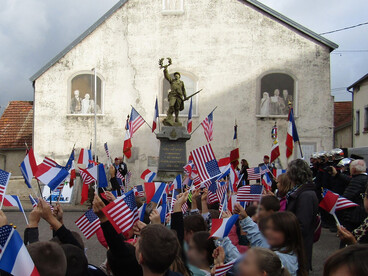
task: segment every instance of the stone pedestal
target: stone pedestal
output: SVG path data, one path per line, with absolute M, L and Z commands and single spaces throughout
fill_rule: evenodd
M 158 134 L 156 134 L 156 138 L 160 140 L 160 144 L 159 161 L 158 170 L 157 174 L 156 181 L 171 181 L 179 174 L 183 174 L 183 166 L 187 163 L 186 150 L 186 142 L 192 137 L 187 131 L 185 127 L 179 126 L 163 126 Z

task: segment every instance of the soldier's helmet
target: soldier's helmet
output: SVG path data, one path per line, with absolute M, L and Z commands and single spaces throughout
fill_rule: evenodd
M 337 165 L 338 167 L 342 167 L 350 165 L 350 163 L 355 159 L 347 158 L 343 158 Z
M 336 161 L 337 160 L 342 160 L 344 158 L 344 154 L 343 150 L 339 148 L 334 148 L 336 149 L 332 149 L 330 152 Z

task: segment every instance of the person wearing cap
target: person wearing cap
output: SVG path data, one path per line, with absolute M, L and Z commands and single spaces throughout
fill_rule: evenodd
M 258 166 L 258 167 L 267 166 L 270 171 L 268 174 L 270 179 L 272 180 L 272 188 L 271 186 L 272 191 L 275 191 L 277 189 L 276 185 L 276 181 L 275 181 L 273 176 L 272 173 L 273 168 L 274 168 L 270 162 L 270 157 L 268 155 L 264 155 L 263 159 L 263 163 L 260 163 Z M 260 180 L 257 180 L 257 183 L 260 183 Z
M 127 168 L 126 164 L 116 157 L 114 160 L 114 164 L 111 165 L 109 171 L 110 169 L 110 173 L 111 177 L 110 180 L 112 188 L 112 191 L 117 191 L 118 196 L 121 196 L 121 186 L 117 177 L 116 176 L 117 172 L 120 171 L 121 175 L 125 176 L 127 173 Z M 123 185 L 125 184 L 123 183 L 122 183 Z

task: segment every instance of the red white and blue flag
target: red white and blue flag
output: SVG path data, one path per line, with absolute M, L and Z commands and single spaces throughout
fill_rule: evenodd
M 20 166 L 20 169 L 23 176 L 25 180 L 25 182 L 28 187 L 28 188 L 32 188 L 31 183 L 32 179 L 35 174 L 37 170 L 37 165 L 34 154 L 33 149 L 31 148 L 23 161 Z
M 202 182 L 207 182 L 211 180 L 220 176 L 221 176 L 221 172 L 218 166 L 214 153 L 210 144 L 207 144 L 192 151 L 191 154 L 195 166 L 198 171 L 198 174 Z
M 152 182 L 155 178 L 156 177 L 156 173 L 151 171 L 152 170 L 146 169 L 141 175 L 141 179 L 142 179 L 146 182 Z
M 189 110 L 188 115 L 187 128 L 187 132 L 190 133 L 192 132 L 192 98 L 191 98 Z
M 144 123 L 145 122 L 142 116 L 132 107 L 129 124 L 130 134 L 130 138 L 134 136 L 133 135 Z
M 239 188 L 237 194 L 237 201 L 239 202 L 260 201 L 262 194 L 263 190 L 263 186 L 261 185 L 246 185 Z
M 35 208 L 37 206 L 38 202 L 36 199 L 34 199 L 32 195 L 29 195 L 29 198 L 32 205 L 32 208 Z
M 286 170 L 282 169 L 274 169 L 273 172 L 273 174 L 276 178 L 282 174 L 286 173 Z
M 6 225 L 0 228 L 0 269 L 5 271 L 15 276 L 40 276 L 34 264 L 32 259 L 29 254 L 25 245 L 24 244 L 22 239 L 17 231 L 10 225 Z
M 24 212 L 22 205 L 18 196 L 16 195 L 5 195 L 4 198 L 3 202 L 3 206 L 12 207 L 18 207 L 21 212 Z M 2 200 L 2 196 L 0 196 L 0 200 Z
M 204 133 L 207 140 L 207 142 L 209 142 L 213 140 L 213 112 L 211 112 L 201 124 L 204 130 Z
M 223 265 L 219 266 L 218 265 L 215 269 L 215 274 L 213 275 L 217 276 L 221 276 L 226 275 L 226 274 L 234 265 L 237 259 L 235 259 Z
M 145 195 L 145 194 L 144 190 L 143 185 L 138 185 L 133 188 L 135 193 L 135 196 L 140 197 L 144 197 Z
M 82 148 L 79 155 L 78 162 L 76 163 L 80 164 L 84 164 L 86 168 L 89 164 L 89 160 L 93 160 L 92 153 L 91 149 Z
M 129 191 L 129 192 L 118 198 L 106 206 L 102 210 L 107 217 L 110 222 L 118 233 L 127 233 L 133 226 L 135 222 L 139 220 L 137 207 L 133 191 Z
M 267 189 L 265 190 L 270 190 L 272 186 L 272 181 L 268 173 L 267 173 L 263 175 L 262 180 L 262 182 L 263 186 Z
M 165 192 L 166 187 L 166 183 L 162 182 L 146 182 L 145 184 L 144 182 L 144 187 L 146 195 L 146 202 L 147 204 L 151 202 L 151 201 L 156 203 L 157 204 L 159 203 L 162 197 L 162 196 Z
M 170 206 L 170 213 L 174 212 L 173 211 L 173 208 L 177 199 L 177 197 L 180 193 L 179 191 L 175 190 L 173 191 L 172 200 Z M 184 215 L 186 213 L 188 209 L 188 205 L 186 201 L 182 206 L 181 210 Z
M 271 163 L 275 161 L 280 155 L 280 151 L 279 146 L 277 139 L 275 139 L 273 143 L 272 149 L 271 150 L 271 154 L 270 161 Z
M 231 229 L 234 225 L 238 218 L 238 215 L 232 215 L 231 217 L 222 219 L 212 219 L 212 222 L 211 233 L 210 237 L 224 238 L 227 237 Z
M 359 205 L 327 189 L 324 189 L 323 194 L 323 199 L 320 203 L 320 207 L 327 211 L 331 213 L 345 209 L 359 206 Z
M 0 169 L 0 195 L 2 198 L 5 194 L 7 187 L 11 174 L 11 173 L 5 171 Z
M 261 179 L 261 172 L 260 168 L 256 167 L 252 168 L 247 169 L 248 176 L 248 180 L 256 180 Z
M 92 209 L 91 209 L 86 212 L 77 220 L 75 222 L 78 227 L 86 238 L 87 239 L 94 235 L 97 230 L 100 229 L 100 221 L 96 214 L 94 213 Z
M 153 121 L 152 128 L 152 132 L 154 132 L 157 127 L 158 119 L 159 118 L 158 103 L 157 97 L 156 96 L 155 107 Z
M 128 159 L 130 158 L 132 153 L 131 150 L 132 146 L 130 130 L 128 119 L 127 118 L 125 129 L 126 129 L 126 133 L 123 146 L 123 153 Z
M 293 112 L 293 108 L 290 108 L 288 119 L 288 125 L 287 136 L 285 146 L 286 144 L 286 157 L 288 158 L 292 155 L 293 151 L 294 142 L 298 142 L 299 140 L 299 138 L 295 122 L 295 120 Z
M 74 160 L 74 149 L 73 149 L 65 167 L 65 168 L 69 173 L 69 185 L 71 188 L 74 184 L 74 180 L 76 179 L 76 174 Z
M 176 189 L 180 189 L 181 191 L 182 187 L 182 177 L 180 173 L 179 175 L 177 175 L 172 184 L 173 184 L 174 187 L 172 188 Z

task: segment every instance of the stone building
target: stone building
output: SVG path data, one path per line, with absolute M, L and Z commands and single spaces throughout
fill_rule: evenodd
M 22 178 L 19 166 L 26 154 L 26 146 L 32 147 L 33 116 L 33 102 L 27 101 L 10 101 L 0 119 L 0 169 L 7 171 L 12 173 L 12 177 L 18 177 Z
M 352 107 L 353 105 L 351 101 L 344 102 L 335 102 L 334 105 L 334 148 L 351 148 L 353 142 L 352 135 L 353 131 L 352 126 Z
M 347 88 L 348 92 L 352 92 L 353 96 L 353 147 L 368 147 L 368 74 L 367 74 L 361 78 Z
M 333 99 L 330 94 L 330 52 L 339 46 L 273 10 L 254 0 L 174 0 L 154 0 L 150 1 L 122 0 L 53 59 L 31 77 L 34 87 L 34 148 L 38 155 L 51 157 L 64 164 L 75 142 L 76 148 L 87 147 L 94 136 L 94 100 L 97 105 L 97 153 L 100 161 L 106 161 L 103 143 L 107 142 L 113 156 L 122 155 L 125 120 L 131 109 L 131 104 L 151 125 L 156 95 L 159 100 L 161 121 L 166 111 L 168 86 L 158 65 L 158 60 L 163 57 L 172 57 L 173 63 L 168 72 L 180 71 L 189 95 L 198 90 L 204 90 L 193 99 L 193 127 L 197 126 L 214 107 L 218 107 L 214 114 L 214 138 L 212 145 L 218 158 L 227 156 L 234 147 L 233 130 L 235 120 L 237 121 L 240 152 L 241 158 L 246 158 L 253 167 L 260 163 L 264 154 L 269 154 L 272 146 L 271 130 L 276 120 L 278 127 L 282 166 L 286 167 L 285 146 L 287 119 L 287 102 L 291 101 L 294 107 L 301 144 L 306 153 L 331 149 L 333 145 Z M 127 162 L 136 180 L 147 167 L 156 170 L 160 144 L 149 127 L 144 124 L 133 137 L 133 157 Z M 187 144 L 188 151 L 207 143 L 200 127 Z M 97 97 L 94 99 L 94 81 L 92 68 L 97 68 Z M 181 120 L 186 124 L 188 104 L 181 114 Z

